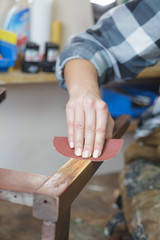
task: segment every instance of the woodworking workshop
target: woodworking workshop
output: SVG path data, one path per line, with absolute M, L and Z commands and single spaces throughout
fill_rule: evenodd
M 0 240 L 160 240 L 160 60 L 160 0 L 0 0 L 0 134 Z

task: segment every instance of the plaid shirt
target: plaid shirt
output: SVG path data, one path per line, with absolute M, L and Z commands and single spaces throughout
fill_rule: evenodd
M 121 81 L 132 79 L 143 69 L 148 66 L 154 65 L 160 58 L 160 0 L 134 0 L 132 1 L 118 6 L 108 11 L 104 14 L 102 16 L 96 24 L 85 31 L 73 37 L 68 43 L 61 53 L 57 60 L 56 71 L 57 78 L 61 86 L 65 88 L 65 82 L 63 76 L 63 70 L 64 66 L 68 60 L 79 58 L 88 59 L 94 65 L 98 72 L 98 76 L 99 86 L 110 80 Z

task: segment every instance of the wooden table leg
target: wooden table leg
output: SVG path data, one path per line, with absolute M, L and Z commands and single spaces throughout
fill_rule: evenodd
M 42 238 L 40 239 L 45 240 L 55 240 L 55 232 L 56 224 L 52 222 L 48 221 L 43 221 L 42 230 Z
M 53 223 L 54 222 L 44 221 L 43 220 L 42 233 L 42 240 L 67 240 L 69 239 L 69 235 L 70 217 L 70 208 L 60 216 L 57 222 Z

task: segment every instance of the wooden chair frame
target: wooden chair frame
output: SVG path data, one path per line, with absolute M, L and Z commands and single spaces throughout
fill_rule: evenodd
M 56 173 L 49 177 L 44 175 L 35 174 L 5 169 L 0 169 L 0 200 L 32 207 L 32 212 L 34 217 L 43 220 L 42 229 L 42 240 L 67 240 L 69 236 L 70 215 L 71 205 L 73 201 L 78 195 L 103 162 L 95 162 L 87 160 L 70 159 L 67 163 L 60 168 Z M 120 138 L 126 130 L 129 125 L 129 115 L 123 115 L 115 121 L 115 126 L 114 131 L 113 138 Z

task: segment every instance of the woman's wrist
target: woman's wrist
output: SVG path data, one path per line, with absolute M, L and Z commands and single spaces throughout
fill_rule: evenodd
M 64 74 L 68 92 L 71 98 L 78 95 L 84 95 L 90 93 L 92 93 L 98 96 L 100 96 L 99 85 L 98 87 L 97 76 L 97 71 L 93 65 L 92 63 L 85 59 L 73 59 L 75 60 L 70 60 L 66 65 L 64 70 Z

